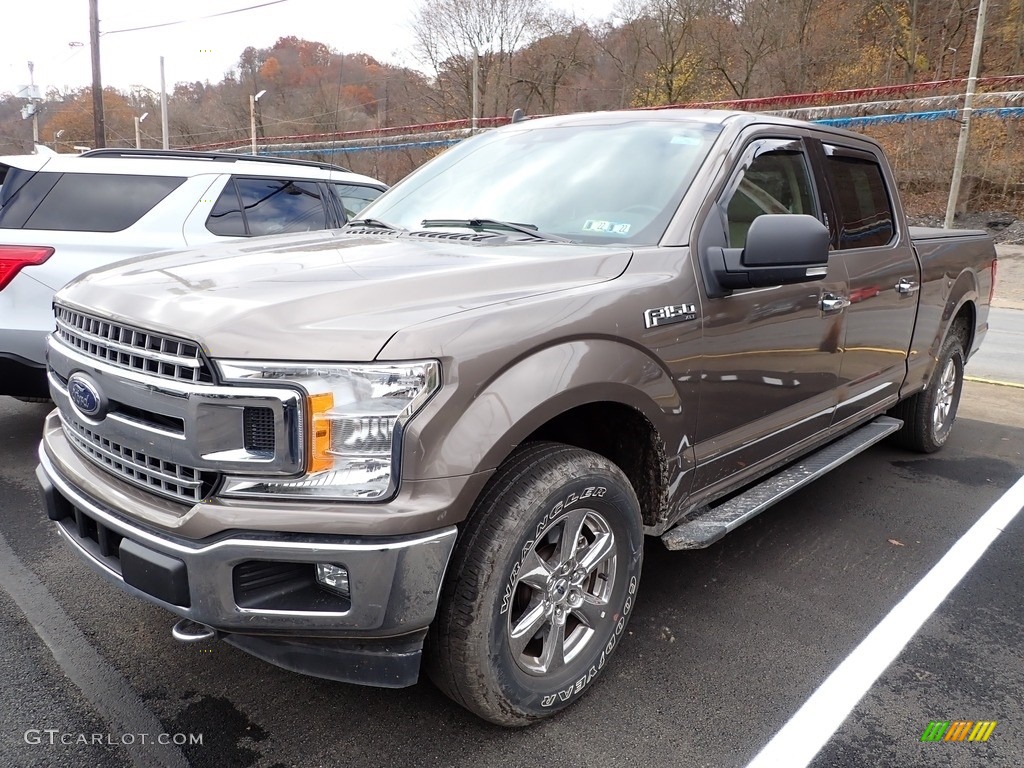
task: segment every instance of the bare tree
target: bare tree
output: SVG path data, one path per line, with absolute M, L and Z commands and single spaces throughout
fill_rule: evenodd
M 413 27 L 419 53 L 423 61 L 433 67 L 441 86 L 446 88 L 441 104 L 443 111 L 460 110 L 462 115 L 469 115 L 473 101 L 472 85 L 474 67 L 478 68 L 478 98 L 483 113 L 492 115 L 503 114 L 509 110 L 512 86 L 512 56 L 517 49 L 529 41 L 534 21 L 541 16 L 545 8 L 542 0 L 425 0 L 416 14 Z
M 759 80 L 767 66 L 767 59 L 782 50 L 785 42 L 785 30 L 773 18 L 778 11 L 778 0 L 739 0 L 735 2 L 723 3 L 718 12 L 706 24 L 709 47 L 708 67 L 723 79 L 734 96 L 738 98 L 746 98 L 752 95 Z
M 637 89 L 635 99 L 638 105 L 674 104 L 684 100 L 701 80 L 701 43 L 694 34 L 698 20 L 708 15 L 711 3 L 706 0 L 622 0 L 617 13 L 624 21 L 624 32 L 635 39 L 635 48 L 646 63 L 646 76 Z
M 559 89 L 574 77 L 586 76 L 593 65 L 596 49 L 593 33 L 587 25 L 564 13 L 552 12 L 539 20 L 536 26 L 537 39 L 514 56 L 515 81 L 523 95 L 522 107 L 528 112 L 549 114 L 560 111 Z

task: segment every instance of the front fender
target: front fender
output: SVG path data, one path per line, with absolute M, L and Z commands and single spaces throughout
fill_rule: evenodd
M 644 350 L 621 342 L 605 339 L 580 339 L 547 346 L 512 363 L 480 386 L 455 383 L 448 395 L 411 421 L 406 439 L 403 474 L 411 480 L 469 474 L 494 469 L 531 434 L 553 418 L 577 406 L 598 402 L 616 402 L 639 410 L 658 430 L 670 455 L 681 453 L 685 447 L 686 424 L 695 414 L 685 413 L 680 396 L 667 371 Z M 459 370 L 454 370 L 452 378 L 459 379 Z

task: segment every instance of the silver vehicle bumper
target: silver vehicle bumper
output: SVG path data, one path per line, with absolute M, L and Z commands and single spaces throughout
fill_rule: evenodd
M 90 567 L 127 592 L 217 631 L 228 641 L 264 659 L 301 672 L 348 681 L 381 685 L 405 685 L 415 681 L 424 634 L 435 614 L 441 582 L 456 539 L 454 525 L 431 533 L 402 537 L 352 537 L 260 532 L 229 532 L 200 542 L 142 527 L 75 488 L 62 475 L 42 449 L 37 473 L 49 515 L 61 535 Z M 350 594 L 347 598 L 318 586 L 315 577 L 315 563 L 341 564 L 349 573 Z M 367 680 L 365 654 L 393 662 L 396 654 L 407 659 L 401 682 L 380 680 L 371 672 Z M 358 653 L 363 668 L 359 674 L 347 674 L 338 656 Z

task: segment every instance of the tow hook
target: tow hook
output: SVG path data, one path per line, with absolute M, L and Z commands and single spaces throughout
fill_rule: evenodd
M 171 631 L 173 638 L 183 643 L 194 643 L 217 638 L 219 633 L 215 629 L 188 619 L 181 619 L 173 626 Z

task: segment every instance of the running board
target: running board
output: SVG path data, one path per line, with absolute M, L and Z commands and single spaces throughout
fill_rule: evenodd
M 881 416 L 836 441 L 809 455 L 717 507 L 709 509 L 699 516 L 682 522 L 662 535 L 662 541 L 669 550 L 701 549 L 710 546 L 728 533 L 774 504 L 875 444 L 900 428 L 904 422 L 887 416 Z

